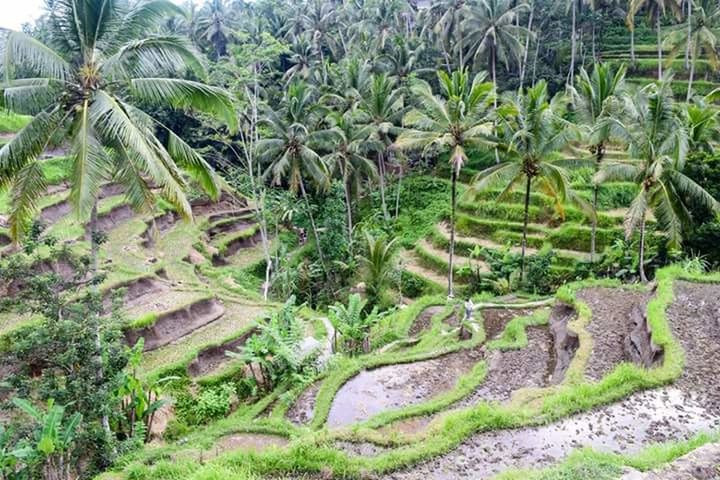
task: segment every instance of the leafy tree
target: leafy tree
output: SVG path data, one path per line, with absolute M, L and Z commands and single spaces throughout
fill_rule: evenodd
M 370 347 L 369 337 L 372 326 L 376 324 L 379 318 L 377 307 L 373 308 L 369 313 L 365 312 L 368 301 L 361 298 L 359 294 L 353 294 L 349 297 L 347 306 L 341 303 L 331 306 L 329 319 L 335 329 L 334 347 L 337 351 L 337 335 L 339 334 L 343 341 L 345 351 L 354 355 L 360 353 L 370 353 Z
M 550 101 L 546 83 L 541 81 L 516 96 L 506 98 L 506 102 L 500 109 L 500 146 L 506 156 L 506 160 L 481 172 L 474 181 L 476 189 L 481 190 L 497 185 L 504 186 L 497 200 L 502 201 L 518 186 L 524 184 L 524 214 L 521 259 L 521 280 L 525 281 L 525 262 L 530 196 L 533 185 L 544 193 L 554 198 L 558 207 L 567 200 L 581 202 L 573 193 L 562 159 L 558 159 L 558 153 L 572 140 L 579 137 L 573 124 L 563 118 L 563 98 L 557 97 Z
M 595 64 L 591 74 L 581 67 L 576 86 L 570 89 L 578 122 L 584 129 L 584 136 L 590 147 L 590 152 L 594 157 L 595 174 L 599 171 L 605 156 L 606 145 L 611 139 L 611 130 L 608 123 L 603 120 L 616 113 L 617 105 L 622 101 L 620 97 L 624 88 L 625 66 L 615 70 L 607 64 Z M 591 261 L 595 259 L 596 248 L 597 211 L 598 197 L 598 184 L 593 186 L 591 245 Z
M 404 117 L 404 123 L 407 127 L 396 140 L 395 146 L 402 150 L 420 149 L 425 156 L 446 152 L 450 153 L 452 191 L 451 198 L 450 234 L 448 284 L 448 296 L 454 296 L 453 279 L 453 262 L 455 238 L 455 213 L 457 198 L 457 178 L 467 159 L 466 148 L 473 147 L 486 147 L 492 135 L 492 123 L 490 119 L 490 111 L 494 100 L 493 85 L 484 81 L 485 73 L 476 75 L 472 81 L 466 71 L 455 71 L 451 76 L 440 70 L 438 76 L 442 98 L 436 97 L 428 83 L 420 80 L 411 90 L 418 101 L 419 108 L 411 111 Z
M 366 246 L 366 252 L 360 256 L 359 260 L 364 269 L 364 275 L 366 287 L 366 291 L 370 305 L 374 306 L 380 303 L 384 289 L 387 287 L 391 275 L 394 271 L 394 259 L 395 253 L 394 249 L 395 239 L 388 241 L 383 237 L 374 238 L 370 233 L 365 232 Z
M 692 219 L 689 206 L 694 203 L 714 212 L 720 210 L 717 201 L 701 186 L 682 173 L 686 158 L 688 142 L 686 129 L 676 114 L 668 77 L 665 81 L 649 85 L 636 93 L 626 105 L 624 120 L 616 118 L 607 119 L 612 128 L 628 142 L 630 156 L 638 161 L 608 163 L 596 176 L 596 182 L 619 180 L 636 182 L 640 187 L 626 214 L 624 225 L 627 239 L 639 229 L 639 270 L 641 281 L 648 282 L 645 270 L 646 219 L 650 210 L 654 213 L 659 229 L 665 232 L 670 247 L 678 248 L 682 240 L 683 228 L 689 225 Z
M 6 428 L 0 423 L 0 479 L 5 480 L 18 480 L 28 477 L 20 476 L 25 474 L 23 466 L 31 459 L 34 452 L 33 448 L 22 441 L 16 442 L 13 431 Z

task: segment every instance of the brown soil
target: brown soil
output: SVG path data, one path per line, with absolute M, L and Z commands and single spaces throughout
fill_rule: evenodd
M 123 185 L 115 183 L 107 183 L 102 186 L 99 193 L 98 198 L 100 200 L 114 196 L 120 195 L 120 194 L 124 193 L 125 189 Z
M 547 386 L 550 382 L 555 365 L 555 358 L 552 339 L 548 327 L 529 327 L 527 330 L 528 344 L 524 349 L 507 351 L 489 351 L 487 360 L 488 372 L 485 379 L 472 394 L 455 404 L 454 407 L 464 407 L 474 405 L 483 401 L 506 401 L 510 399 L 513 392 L 522 388 Z
M 424 431 L 426 428 L 439 414 L 431 416 L 414 417 L 393 422 L 380 429 L 380 432 L 387 434 L 397 433 L 405 435 L 413 435 Z
M 505 329 L 507 325 L 514 317 L 525 316 L 532 314 L 533 310 L 525 309 L 526 310 L 513 309 L 494 308 L 490 309 L 485 309 L 481 310 L 481 316 L 483 320 L 483 326 L 487 342 L 500 336 Z
M 720 356 L 720 284 L 695 284 L 683 282 L 676 282 L 674 302 L 668 310 L 667 316 L 674 336 L 679 340 L 685 352 L 685 366 L 684 373 L 675 384 L 684 391 L 699 397 L 704 405 L 715 415 L 720 415 L 720 385 L 717 380 Z
M 72 205 L 67 201 L 62 201 L 55 204 L 49 206 L 42 209 L 40 213 L 40 220 L 46 224 L 53 224 L 70 213 L 71 213 L 72 209 Z
M 127 289 L 122 298 L 122 303 L 124 308 L 131 308 L 142 303 L 144 298 L 150 295 L 154 295 L 169 290 L 169 286 L 165 283 L 153 277 L 142 277 L 120 285 L 105 294 L 103 300 L 103 305 L 105 312 L 109 311 L 115 296 L 115 292 L 120 289 Z
M 209 347 L 201 351 L 195 359 L 191 361 L 187 368 L 188 374 L 192 377 L 197 377 L 206 375 L 215 370 L 229 359 L 226 353 L 228 351 L 236 351 L 252 336 L 259 331 L 253 328 L 237 338 L 224 343 L 218 346 Z
M 192 211 L 194 216 L 203 216 L 215 214 L 219 212 L 224 212 L 233 210 L 237 211 L 240 207 L 244 207 L 246 203 L 243 199 L 235 198 L 227 192 L 223 192 L 220 198 L 217 202 L 213 202 L 207 198 L 195 200 L 191 202 Z
M 214 266 L 221 266 L 227 264 L 227 258 L 231 257 L 241 250 L 250 248 L 256 245 L 261 236 L 259 229 L 256 233 L 250 236 L 238 238 L 229 243 L 226 247 L 225 251 L 222 255 L 218 253 L 214 254 L 212 258 L 212 262 Z M 247 228 L 255 228 L 251 226 Z
M 327 422 L 329 427 L 342 427 L 365 420 L 383 411 L 400 408 L 425 401 L 455 387 L 459 377 L 470 371 L 483 355 L 480 349 L 472 349 L 448 354 L 434 359 L 405 364 L 392 365 L 361 372 L 341 387 L 332 403 Z
M 5 233 L 0 233 L 0 247 L 3 247 L 8 245 L 12 242 L 10 237 L 4 234 Z
M 156 238 L 166 233 L 176 224 L 179 219 L 179 215 L 175 212 L 168 212 L 154 218 L 154 222 L 156 230 L 155 232 L 153 228 L 153 220 L 146 222 L 146 229 L 142 236 L 142 246 L 145 248 L 151 248 L 154 246 Z
M 239 218 L 238 220 L 223 223 L 219 225 L 214 226 L 208 229 L 208 234 L 212 240 L 219 235 L 233 233 L 241 231 L 246 229 L 256 223 L 251 220 L 246 218 Z
M 218 211 L 208 216 L 208 221 L 210 224 L 214 224 L 220 221 L 225 220 L 239 218 L 246 218 L 254 214 L 253 210 L 249 208 L 243 208 L 241 209 L 234 208 L 224 211 Z
M 316 381 L 304 390 L 292 406 L 287 412 L 286 417 L 292 422 L 296 424 L 307 424 L 313 419 L 316 399 L 322 383 L 321 381 Z
M 160 315 L 154 324 L 150 326 L 126 331 L 125 336 L 128 344 L 134 345 L 140 337 L 145 337 L 144 351 L 150 351 L 168 344 L 191 333 L 195 330 L 216 320 L 225 313 L 225 309 L 220 301 L 216 299 L 205 299 L 194 303 L 182 309 Z
M 644 310 L 650 298 L 650 294 L 643 292 L 618 288 L 603 288 L 595 287 L 584 289 L 578 293 L 577 298 L 588 305 L 592 314 L 591 320 L 587 327 L 593 341 L 592 351 L 586 369 L 586 375 L 593 380 L 598 380 L 613 370 L 619 363 L 630 360 L 626 352 L 626 341 L 634 326 L 632 320 L 632 313 L 635 306 L 640 305 Z
M 335 447 L 351 455 L 365 457 L 373 457 L 385 453 L 390 450 L 390 448 L 378 445 L 368 442 L 335 441 Z
M 115 207 L 108 212 L 98 217 L 96 224 L 97 231 L 102 232 L 106 232 L 115 228 L 133 218 L 135 214 L 134 210 L 128 205 L 123 204 Z M 89 238 L 91 226 L 89 223 L 86 227 L 86 238 Z
M 430 306 L 423 310 L 415 319 L 408 332 L 408 336 L 413 337 L 430 328 L 431 324 L 432 317 L 437 314 L 441 312 L 444 308 L 443 306 Z

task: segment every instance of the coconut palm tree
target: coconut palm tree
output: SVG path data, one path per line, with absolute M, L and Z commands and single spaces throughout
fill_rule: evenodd
M 578 123 L 584 127 L 585 138 L 589 146 L 590 152 L 594 157 L 595 174 L 599 171 L 605 156 L 606 145 L 611 139 L 611 131 L 604 119 L 615 112 L 617 106 L 621 101 L 619 97 L 622 93 L 624 87 L 625 67 L 623 66 L 615 70 L 608 64 L 595 64 L 590 75 L 583 67 L 581 68 L 575 87 L 570 89 L 572 99 L 577 116 Z M 591 244 L 591 261 L 595 259 L 596 247 L 598 185 L 594 184 L 593 188 Z
M 19 241 L 27 221 L 37 209 L 37 202 L 47 187 L 39 157 L 48 144 L 59 136 L 72 144 L 71 190 L 70 200 L 81 218 L 91 217 L 91 237 L 95 238 L 98 194 L 103 183 L 112 180 L 125 186 L 126 200 L 137 209 L 150 209 L 156 200 L 150 185 L 158 186 L 160 194 L 186 218 L 191 218 L 191 209 L 183 191 L 186 183 L 180 170 L 188 171 L 214 197 L 219 196 L 219 181 L 205 160 L 172 131 L 141 109 L 138 104 L 168 107 L 192 108 L 218 116 L 234 129 L 237 121 L 231 98 L 222 90 L 195 81 L 165 77 L 169 73 L 181 75 L 190 69 L 202 78 L 204 73 L 200 62 L 185 39 L 166 35 L 144 36 L 158 26 L 164 17 L 183 13 L 172 2 L 164 0 L 140 3 L 128 9 L 123 2 L 103 2 L 101 9 L 95 0 L 56 0 L 49 14 L 48 46 L 20 32 L 6 32 L 1 45 L 5 80 L 1 88 L 3 106 L 17 112 L 35 114 L 31 122 L 0 150 L 0 189 L 10 187 L 12 202 L 10 222 L 12 236 Z M 91 246 L 93 265 L 97 266 L 97 243 L 93 240 Z
M 363 264 L 367 295 L 371 306 L 377 305 L 395 267 L 395 245 L 396 239 L 388 240 L 383 237 L 374 237 L 369 233 L 365 232 L 366 245 L 366 249 L 365 253 L 359 256 L 359 261 L 362 266 Z
M 268 108 L 262 121 L 269 130 L 266 138 L 260 140 L 257 144 L 260 160 L 269 165 L 264 176 L 271 178 L 274 184 L 287 183 L 294 194 L 300 193 L 305 203 L 316 244 L 318 256 L 326 273 L 327 271 L 318 230 L 310 204 L 306 187 L 307 179 L 324 189 L 329 179 L 327 168 L 315 147 L 316 133 L 314 127 L 317 121 L 313 107 L 317 100 L 314 90 L 305 83 L 297 81 L 289 85 L 280 112 Z
M 640 10 L 644 8 L 649 22 L 655 24 L 657 39 L 658 71 L 658 80 L 662 80 L 662 37 L 661 24 L 662 18 L 668 11 L 679 19 L 681 15 L 681 0 L 629 0 L 626 21 L 629 27 L 633 32 L 635 17 Z
M 430 6 L 423 12 L 424 28 L 435 33 L 439 41 L 446 60 L 446 65 L 449 73 L 451 71 L 450 56 L 453 49 L 458 55 L 458 67 L 463 68 L 465 64 L 464 53 L 464 43 L 462 21 L 468 14 L 468 9 L 467 0 L 439 0 L 431 2 Z M 454 39 L 456 46 L 451 45 Z
M 488 68 L 492 76 L 493 85 L 497 86 L 497 78 L 496 71 L 498 60 L 507 68 L 520 63 L 524 47 L 522 41 L 524 37 L 531 33 L 524 27 L 517 25 L 518 16 L 523 12 L 528 10 L 527 4 L 515 2 L 511 0 L 481 0 L 478 5 L 470 10 L 470 14 L 463 23 L 463 29 L 468 32 L 467 41 L 470 55 L 476 62 L 484 58 L 487 62 Z
M 629 208 L 624 221 L 625 235 L 629 238 L 634 232 L 639 231 L 639 272 L 641 281 L 648 282 L 644 267 L 644 258 L 646 234 L 646 220 L 649 212 L 654 213 L 658 228 L 666 234 L 669 246 L 678 247 L 682 240 L 683 228 L 691 223 L 691 205 L 700 206 L 716 213 L 720 208 L 717 201 L 699 185 L 682 173 L 688 149 L 687 130 L 676 113 L 670 83 L 673 77 L 667 77 L 664 81 L 649 85 L 637 92 L 626 104 L 623 117 L 608 118 L 607 122 L 613 130 L 628 142 L 630 156 L 637 162 L 620 162 L 608 163 L 596 176 L 595 182 L 614 181 L 631 181 L 638 184 L 639 189 Z
M 226 5 L 224 0 L 211 0 L 200 10 L 197 22 L 199 37 L 205 39 L 212 47 L 212 57 L 216 60 L 227 55 L 227 47 L 231 33 L 230 20 L 230 12 Z
M 403 150 L 421 150 L 425 156 L 449 152 L 451 168 L 451 208 L 448 283 L 448 294 L 451 298 L 454 294 L 453 275 L 453 264 L 455 236 L 455 213 L 457 197 L 456 193 L 458 176 L 467 158 L 466 148 L 475 147 L 487 147 L 491 141 L 493 126 L 490 116 L 495 95 L 493 85 L 485 80 L 487 74 L 481 73 L 475 76 L 472 83 L 466 69 L 449 75 L 443 71 L 437 71 L 441 97 L 436 96 L 427 82 L 419 81 L 411 88 L 420 108 L 410 111 L 404 118 L 405 129 L 394 143 L 397 148 Z
M 686 51 L 688 55 L 689 69 L 688 85 L 686 97 L 686 102 L 690 101 L 692 94 L 692 84 L 694 77 L 696 62 L 701 56 L 705 57 L 713 71 L 717 71 L 720 67 L 720 57 L 717 49 L 720 42 L 720 33 L 718 29 L 720 25 L 720 6 L 712 0 L 703 0 L 696 10 L 693 16 L 688 20 L 689 24 L 688 28 L 681 25 L 674 27 L 665 38 L 664 45 L 670 49 L 666 61 L 669 66 L 682 51 Z M 692 0 L 688 0 L 688 5 L 693 4 Z
M 369 157 L 370 152 L 382 147 L 375 146 L 368 140 L 372 132 L 372 127 L 368 125 L 359 125 L 358 113 L 348 112 L 344 113 L 332 112 L 327 118 L 330 128 L 322 132 L 318 132 L 318 136 L 323 136 L 323 143 L 327 145 L 327 150 L 331 152 L 324 158 L 332 174 L 337 174 L 342 179 L 346 206 L 348 243 L 352 255 L 352 237 L 353 229 L 352 200 L 353 192 L 359 192 L 366 179 L 374 179 L 378 173 L 373 161 Z
M 579 135 L 575 126 L 562 117 L 564 99 L 560 96 L 550 100 L 546 83 L 541 81 L 534 86 L 528 88 L 519 95 L 508 96 L 498 112 L 500 117 L 499 134 L 499 146 L 504 152 L 506 160 L 478 174 L 474 181 L 474 188 L 481 190 L 498 185 L 504 187 L 497 200 L 502 200 L 517 187 L 524 184 L 524 215 L 521 260 L 521 276 L 524 281 L 530 196 L 533 186 L 554 198 L 558 206 L 567 201 L 580 202 L 571 189 L 567 173 L 557 155 L 570 141 L 578 139 Z
M 703 151 L 709 153 L 713 153 L 715 146 L 720 140 L 720 113 L 714 105 L 709 104 L 699 101 L 698 102 L 686 104 L 681 111 L 683 121 L 688 133 L 688 137 L 689 147 L 691 151 Z
M 377 74 L 372 77 L 369 88 L 360 105 L 361 110 L 367 115 L 367 124 L 372 126 L 371 140 L 379 147 L 376 153 L 377 157 L 378 175 L 383 215 L 386 221 L 390 221 L 385 192 L 385 163 L 387 156 L 387 151 L 392 142 L 391 136 L 397 131 L 406 109 L 402 92 L 396 86 L 396 81 L 385 74 Z

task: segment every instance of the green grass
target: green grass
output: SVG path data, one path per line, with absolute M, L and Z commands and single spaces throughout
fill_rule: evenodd
M 26 126 L 30 121 L 32 117 L 23 115 L 16 114 L 6 110 L 2 110 L 0 113 L 0 133 L 13 133 L 17 132 Z

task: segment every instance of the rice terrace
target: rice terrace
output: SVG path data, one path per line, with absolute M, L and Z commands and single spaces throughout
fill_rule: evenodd
M 720 3 L 708 0 L 630 0 L 623 2 L 523 0 L 44 0 L 42 9 L 18 1 L 0 21 L 0 480 L 720 480 L 720 175 Z

